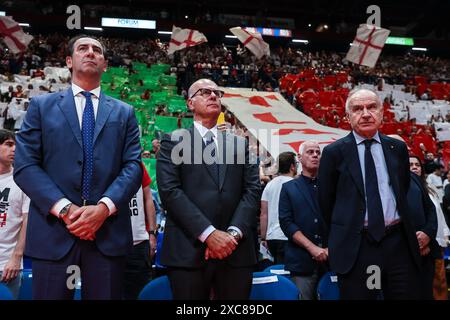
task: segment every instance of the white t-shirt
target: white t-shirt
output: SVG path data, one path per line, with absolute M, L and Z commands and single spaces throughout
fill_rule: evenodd
M 429 195 L 434 205 L 435 205 L 437 217 L 437 229 L 436 240 L 441 247 L 446 248 L 447 246 L 447 240 L 450 234 L 450 230 L 446 223 L 444 215 L 440 205 L 439 198 L 435 196 L 431 193 L 429 193 Z M 430 185 L 430 189 L 431 187 L 437 194 L 438 190 L 432 185 Z
M 0 175 L 0 271 L 2 271 L 9 260 L 16 246 L 21 228 L 23 219 L 23 213 L 28 213 L 30 202 L 29 198 L 26 195 L 16 184 L 13 179 L 13 171 L 9 173 Z M 22 263 L 21 264 L 21 268 L 23 268 Z
M 287 240 L 287 238 L 284 234 L 280 226 L 279 221 L 279 216 L 278 211 L 279 201 L 282 184 L 289 181 L 294 178 L 287 176 L 278 176 L 269 182 L 265 188 L 263 192 L 261 200 L 268 202 L 268 220 L 267 229 L 266 240 Z
M 443 183 L 441 177 L 438 176 L 433 173 L 429 174 L 426 180 L 428 184 L 430 184 L 436 187 L 438 193 L 439 199 L 438 199 L 440 203 L 442 203 L 443 195 Z
M 143 190 L 141 186 L 137 193 L 133 197 L 130 201 L 129 205 L 131 213 L 131 220 L 133 239 L 133 244 L 135 245 L 141 242 L 149 239 L 149 235 L 146 228 L 145 217 L 144 203 Z

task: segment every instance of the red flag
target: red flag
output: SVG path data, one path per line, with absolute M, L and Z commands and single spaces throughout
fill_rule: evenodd
M 173 26 L 171 39 L 169 43 L 168 54 L 173 54 L 175 51 L 184 49 L 185 48 L 195 46 L 208 41 L 204 34 L 196 30 L 190 29 L 183 29 Z
M 4 42 L 13 53 L 17 53 L 25 51 L 28 45 L 33 38 L 31 35 L 25 33 L 22 29 L 17 22 L 16 22 L 9 16 L 0 16 L 0 33 L 3 37 Z

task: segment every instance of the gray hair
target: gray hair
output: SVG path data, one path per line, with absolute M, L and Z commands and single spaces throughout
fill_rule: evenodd
M 350 102 L 354 95 L 360 92 L 365 91 L 369 93 L 371 93 L 376 97 L 376 101 L 379 108 L 380 107 L 382 106 L 381 100 L 377 93 L 374 90 L 365 88 L 355 88 L 349 92 L 347 99 L 345 103 L 345 110 L 348 114 L 351 110 L 350 109 Z
M 314 140 L 307 140 L 303 142 L 302 142 L 299 147 L 299 151 L 298 151 L 300 156 L 302 156 L 303 153 L 307 144 L 318 144 L 318 141 Z

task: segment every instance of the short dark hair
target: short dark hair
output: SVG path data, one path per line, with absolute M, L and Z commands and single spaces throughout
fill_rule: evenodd
M 96 37 L 84 34 L 80 34 L 71 38 L 68 42 L 66 50 L 66 56 L 72 56 L 74 51 L 74 45 L 76 41 L 82 38 L 89 38 L 95 40 L 99 42 L 102 48 L 103 54 L 106 59 L 106 48 L 102 41 Z
M 12 131 L 4 129 L 0 129 L 0 144 L 2 144 L 6 141 L 11 139 L 11 140 L 15 141 L 15 133 Z
M 278 164 L 278 171 L 280 174 L 284 174 L 289 173 L 291 166 L 292 165 L 296 165 L 296 157 L 297 157 L 296 153 L 292 152 L 283 152 L 279 154 L 277 162 Z

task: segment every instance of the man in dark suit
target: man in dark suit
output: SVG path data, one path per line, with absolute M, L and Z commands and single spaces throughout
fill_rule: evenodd
M 419 244 L 420 253 L 422 257 L 421 283 L 421 298 L 429 300 L 433 300 L 433 282 L 435 271 L 435 259 L 440 258 L 440 253 L 439 246 L 436 240 L 436 236 L 438 224 L 437 219 L 436 209 L 424 185 L 425 181 L 422 175 L 422 165 L 420 159 L 415 156 L 410 156 L 411 181 L 407 196 L 409 206 L 413 224 L 416 230 L 416 234 Z
M 72 86 L 66 91 L 39 96 L 32 99 L 21 130 L 17 136 L 14 176 L 16 182 L 31 199 L 25 254 L 33 258 L 33 299 L 72 299 L 74 294 L 72 276 L 76 276 L 77 270 L 81 269 L 83 299 L 121 299 L 125 256 L 132 246 L 132 236 L 130 220 L 129 201 L 139 188 L 141 181 L 139 131 L 132 107 L 101 93 L 100 84 L 101 75 L 106 69 L 107 63 L 104 56 L 104 47 L 97 39 L 81 35 L 69 40 L 66 62 L 72 73 Z
M 406 196 L 410 182 L 408 154 L 406 144 L 378 133 L 383 117 L 382 103 L 376 93 L 366 89 L 357 89 L 349 94 L 346 104 L 346 111 L 353 129 L 350 134 L 324 148 L 321 160 L 319 176 L 320 185 L 319 194 L 319 201 L 325 221 L 329 227 L 329 260 L 331 269 L 337 273 L 342 299 L 378 299 L 381 289 L 385 299 L 405 299 L 418 297 L 417 282 L 417 272 L 421 261 L 418 242 L 408 208 Z
M 175 299 L 209 299 L 211 292 L 216 299 L 248 299 L 251 289 L 253 268 L 257 260 L 255 245 L 257 214 L 259 210 L 260 190 L 257 165 L 250 163 L 247 142 L 244 138 L 218 131 L 216 125 L 221 109 L 220 99 L 223 95 L 214 82 L 206 79 L 200 79 L 189 88 L 188 108 L 194 113 L 194 124 L 189 130 L 178 130 L 163 138 L 157 162 L 157 179 L 161 200 L 167 212 L 161 260 L 162 264 L 168 267 L 168 274 Z
M 290 271 L 292 279 L 299 289 L 301 300 L 313 300 L 316 296 L 317 283 L 323 270 L 323 264 L 328 260 L 328 253 L 324 220 L 321 215 L 318 200 L 318 185 L 317 176 L 321 151 L 318 143 L 314 141 L 306 141 L 299 147 L 299 155 L 303 173 L 297 178 L 283 184 L 280 195 L 279 208 L 279 214 L 280 226 L 289 240 L 285 252 L 285 269 Z

